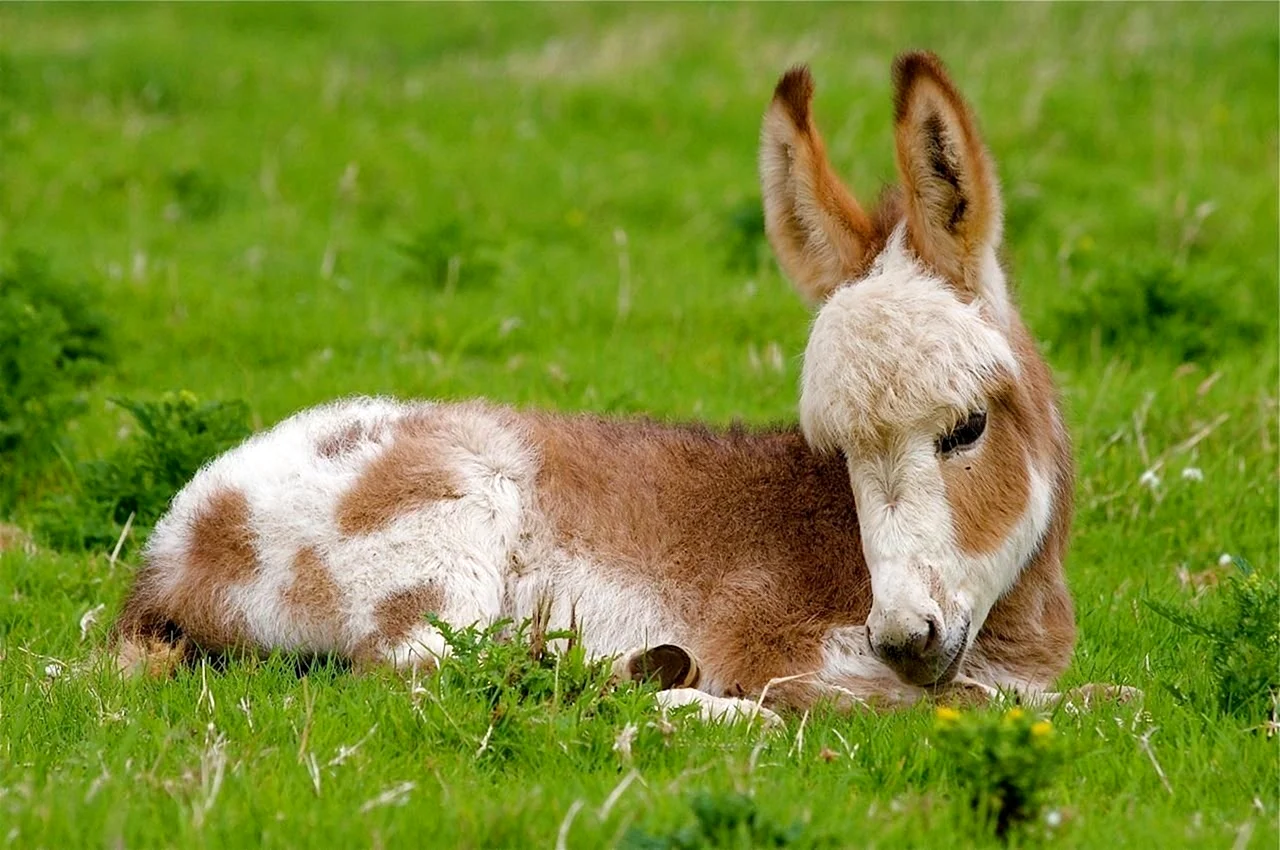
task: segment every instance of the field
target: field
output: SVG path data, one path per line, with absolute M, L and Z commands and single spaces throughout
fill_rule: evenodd
M 1279 570 L 1277 412 L 1279 24 L 1274 4 L 1075 5 L 105 6 L 0 5 L 0 367 L 6 382 L 40 356 L 12 293 L 64 292 L 84 342 L 20 409 L 0 400 L 0 781 L 0 841 L 16 847 L 271 846 L 924 846 L 998 843 L 971 809 L 964 755 L 946 752 L 933 705 L 888 714 L 792 717 L 781 731 L 660 721 L 642 692 L 572 697 L 558 677 L 527 705 L 475 685 L 494 660 L 474 659 L 440 682 L 352 675 L 332 664 L 299 673 L 290 659 L 197 668 L 168 681 L 123 682 L 95 659 L 136 562 L 145 522 L 135 523 L 112 558 L 125 519 L 86 492 L 112 476 L 91 460 L 138 464 L 139 425 L 119 399 L 158 403 L 184 423 L 197 402 L 243 402 L 240 427 L 263 428 L 303 406 L 354 393 L 454 399 L 481 395 L 516 405 L 754 424 L 793 420 L 808 313 L 776 269 L 761 235 L 755 159 L 759 120 L 777 75 L 794 61 L 810 62 L 819 86 L 815 109 L 837 169 L 867 199 L 893 174 L 889 61 L 909 46 L 938 51 L 977 110 L 1005 187 L 1007 261 L 1024 314 L 1055 369 L 1078 453 L 1077 511 L 1068 568 L 1082 636 L 1064 687 L 1103 680 L 1142 688 L 1143 702 L 1051 717 L 1056 770 L 1046 761 L 1040 803 L 1008 839 L 1018 845 L 1275 847 L 1280 840 L 1280 756 L 1265 707 L 1224 705 L 1224 667 L 1253 664 L 1276 681 L 1277 646 L 1234 638 L 1280 617 L 1265 592 L 1237 603 L 1245 569 L 1264 590 Z M 1226 622 L 1217 644 L 1183 619 Z M 566 658 L 565 682 L 591 676 Z M 998 730 L 998 713 L 965 716 Z M 150 466 L 146 486 L 168 494 Z

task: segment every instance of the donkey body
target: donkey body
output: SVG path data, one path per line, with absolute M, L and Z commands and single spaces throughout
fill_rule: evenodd
M 906 54 L 894 64 L 897 155 L 902 185 L 868 215 L 834 176 L 809 112 L 813 84 L 804 68 L 784 75 L 764 119 L 760 165 L 769 238 L 786 273 L 819 308 L 805 356 L 799 427 L 763 432 L 527 412 L 484 403 L 438 404 L 356 398 L 299 413 L 207 465 L 179 495 L 152 535 L 143 565 L 116 628 L 122 668 L 161 668 L 194 645 L 207 650 L 297 650 L 407 667 L 430 664 L 447 648 L 425 613 L 457 625 L 549 613 L 551 627 L 578 626 L 590 652 L 608 656 L 671 643 L 697 658 L 696 686 L 659 695 L 668 704 L 699 702 L 709 716 L 750 710 L 767 689 L 766 705 L 798 709 L 820 700 L 906 702 L 947 686 L 1042 694 L 1068 663 L 1075 638 L 1074 615 L 1062 572 L 1071 512 L 1072 460 L 1049 373 L 1011 303 L 998 261 L 1001 213 L 995 174 L 968 108 L 931 54 Z

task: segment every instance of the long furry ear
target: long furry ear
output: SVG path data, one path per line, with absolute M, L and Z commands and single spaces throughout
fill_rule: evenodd
M 980 293 L 983 253 L 998 246 L 1001 236 L 1001 200 L 994 167 L 980 136 L 971 110 L 949 78 L 940 60 L 930 52 L 913 52 L 900 55 L 893 65 L 896 151 L 897 163 L 904 191 L 908 237 L 918 255 L 969 298 Z
M 766 232 L 778 261 L 797 289 L 812 303 L 820 302 L 839 286 L 867 267 L 873 230 L 869 218 L 835 174 L 827 160 L 824 145 L 812 119 L 810 107 L 815 85 L 807 67 L 797 66 L 781 77 L 763 121 L 759 159 Z

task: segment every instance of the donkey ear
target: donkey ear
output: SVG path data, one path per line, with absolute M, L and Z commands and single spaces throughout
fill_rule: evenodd
M 994 168 L 979 134 L 972 112 L 947 75 L 941 61 L 930 52 L 916 52 L 900 55 L 893 65 L 896 149 L 897 165 L 904 190 L 908 238 L 919 256 L 970 298 L 979 293 L 983 253 L 997 246 L 1001 237 L 1001 201 Z
M 782 269 L 805 298 L 814 303 L 824 300 L 831 292 L 866 268 L 873 228 L 869 218 L 835 174 L 827 161 L 824 144 L 812 120 L 810 108 L 814 87 L 808 68 L 800 65 L 781 76 L 763 122 L 759 160 L 766 233 Z

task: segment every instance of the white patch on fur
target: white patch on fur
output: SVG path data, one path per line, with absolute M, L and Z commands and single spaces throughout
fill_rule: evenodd
M 449 654 L 449 648 L 441 633 L 426 622 L 412 629 L 406 639 L 384 651 L 383 656 L 386 662 L 398 669 L 415 669 L 420 667 L 437 665 L 440 660 Z
M 1025 511 L 999 548 L 993 552 L 977 556 L 961 555 L 960 579 L 955 587 L 958 598 L 970 606 L 971 616 L 969 638 L 971 644 L 994 604 L 1014 586 L 1021 571 L 1043 541 L 1053 515 L 1054 483 L 1032 464 L 1028 464 L 1029 494 Z
M 322 546 L 334 536 L 333 509 L 340 495 L 348 489 L 378 447 L 368 443 L 337 461 L 323 461 L 316 455 L 316 442 L 357 420 L 370 424 L 397 416 L 406 406 L 382 399 L 357 399 L 338 402 L 300 412 L 208 463 L 178 495 L 151 535 L 147 548 L 147 558 L 160 565 L 182 565 L 185 561 L 192 528 L 210 499 L 228 490 L 242 494 L 248 503 L 260 570 L 256 582 L 233 590 L 228 613 L 245 613 L 255 638 L 260 632 L 276 637 L 288 634 L 288 647 L 319 641 L 321 652 L 337 639 L 335 634 L 299 634 L 297 624 L 281 612 L 280 593 L 291 583 L 293 562 L 298 551 L 308 545 Z M 171 569 L 161 574 L 163 592 L 170 593 L 185 579 L 185 569 Z
M 948 637 L 967 613 L 956 606 L 952 590 L 963 577 L 950 514 L 932 431 L 902 435 L 889 441 L 876 456 L 847 458 L 858 513 L 860 533 L 871 579 L 873 606 L 867 622 L 878 639 L 904 644 L 928 630 L 928 620 L 933 619 Z M 941 598 L 934 598 L 935 587 L 945 590 Z
M 995 603 L 1013 586 L 1023 568 L 1042 541 L 1052 517 L 1053 484 L 1033 466 L 1028 463 L 1029 497 L 1022 515 L 998 549 L 979 555 L 969 555 L 957 545 L 932 436 L 926 434 L 903 440 L 885 454 L 865 461 L 849 459 L 850 474 L 859 513 L 860 529 L 872 583 L 873 605 L 867 622 L 878 639 L 905 644 L 914 635 L 927 631 L 929 618 L 936 618 L 946 644 L 970 646 Z
M 533 615 L 542 599 L 550 602 L 550 629 L 578 626 L 592 654 L 599 657 L 688 638 L 686 628 L 664 609 L 654 589 L 557 547 L 530 505 L 538 461 L 519 430 L 481 406 L 458 408 L 360 398 L 300 412 L 207 465 L 179 495 L 151 538 L 148 551 L 158 564 L 183 565 L 193 522 L 208 499 L 226 488 L 242 493 L 248 502 L 260 570 L 254 581 L 227 589 L 225 607 L 228 615 L 243 615 L 251 638 L 264 648 L 347 653 L 377 630 L 376 609 L 387 596 L 431 583 L 445 599 L 440 616 L 455 626 L 486 625 L 504 616 L 519 622 Z M 337 505 L 373 461 L 392 444 L 400 418 L 438 411 L 443 421 L 439 461 L 450 469 L 462 496 L 425 504 L 369 534 L 342 535 L 336 520 Z M 341 593 L 342 615 L 333 623 L 299 618 L 283 598 L 293 581 L 296 554 L 310 546 L 319 554 Z M 446 647 L 436 631 L 424 624 L 383 654 L 396 666 L 416 665 L 440 655 Z M 339 452 L 323 455 L 316 449 L 332 436 L 351 432 L 354 421 L 363 425 Z M 163 575 L 170 589 L 184 579 L 183 566 Z
M 1000 329 L 1006 333 L 1011 330 L 1014 311 L 1008 292 L 1006 277 L 998 259 L 995 247 L 999 242 L 998 238 L 992 240 L 990 244 L 981 251 L 978 281 L 980 303 L 986 306 Z
M 481 410 L 437 408 L 456 417 L 441 456 L 456 478 L 462 497 L 430 503 L 393 520 L 388 526 L 369 534 L 342 535 L 334 518 L 340 499 L 395 437 L 394 423 L 406 415 L 438 409 L 426 404 L 407 405 L 380 399 L 355 399 L 304 411 L 253 438 L 206 466 L 178 496 L 151 538 L 148 553 L 160 563 L 183 563 L 193 520 L 211 496 L 227 487 L 243 494 L 249 503 L 259 565 L 257 579 L 227 591 L 227 611 L 244 615 L 251 637 L 263 646 L 323 652 L 347 652 L 376 629 L 376 605 L 392 594 L 431 582 L 444 593 L 443 618 L 457 625 L 491 622 L 501 616 L 510 559 L 520 537 L 536 463 L 520 437 Z M 308 546 L 319 553 L 342 594 L 343 613 L 339 622 L 304 624 L 287 608 L 282 597 L 292 582 L 294 558 Z M 356 420 L 366 425 L 365 435 L 345 451 L 329 458 L 318 453 L 317 446 L 326 438 L 346 430 Z M 435 648 L 438 640 L 416 635 L 391 653 L 397 658 Z M 180 568 L 163 576 L 171 588 L 184 578 Z
M 605 566 L 556 548 L 540 558 L 525 558 L 527 565 L 512 581 L 508 615 L 518 622 L 533 615 L 540 604 L 550 604 L 550 629 L 568 629 L 573 622 L 592 656 L 607 656 L 668 643 L 681 643 L 687 639 L 687 630 L 663 605 L 660 596 L 641 578 L 628 582 Z
M 874 441 L 886 432 L 899 433 L 926 424 L 940 431 L 969 413 L 982 398 L 985 384 L 1002 371 L 1015 378 L 1019 373 L 1017 361 L 1004 334 L 985 318 L 982 298 L 965 305 L 945 282 L 928 272 L 906 247 L 903 226 L 899 226 L 865 278 L 838 289 L 817 313 L 805 353 L 799 418 L 807 440 L 816 450 L 831 451 Z

